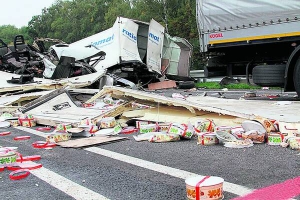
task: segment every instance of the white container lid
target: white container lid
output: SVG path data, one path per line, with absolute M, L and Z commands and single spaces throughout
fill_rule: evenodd
M 10 151 L 6 152 L 2 152 L 0 153 L 0 157 L 7 157 L 14 156 L 17 154 L 13 151 Z
M 114 135 L 114 128 L 109 128 L 107 129 L 103 129 L 99 130 L 93 134 L 97 135 L 102 136 L 100 135 L 105 136 L 110 135 Z
M 200 187 L 216 185 L 224 182 L 224 179 L 219 177 L 213 176 L 210 177 L 205 180 L 200 185 Z M 195 176 L 197 177 L 192 177 L 185 180 L 185 183 L 188 185 L 192 186 L 196 186 L 201 180 L 205 178 L 205 176 Z
M 267 136 L 277 137 L 281 137 L 281 135 L 280 134 L 272 133 L 274 134 L 270 134 Z
M 265 128 L 264 128 L 262 124 L 256 121 L 249 120 L 245 120 L 242 124 L 242 128 L 247 132 L 248 131 L 255 130 L 261 133 L 265 133 L 267 132 Z
M 201 132 L 196 134 L 199 136 L 216 136 L 216 134 L 212 132 Z
M 218 126 L 215 128 L 219 129 L 217 128 L 222 128 L 231 129 L 233 127 L 227 126 Z
M 10 122 L 4 121 L 5 122 L 0 122 L 0 127 L 2 128 L 6 128 L 10 127 Z
M 19 148 L 17 147 L 0 147 L 0 153 L 3 152 L 11 151 L 16 150 Z
M 151 128 L 156 127 L 156 124 L 147 124 L 143 125 L 140 125 L 141 128 Z

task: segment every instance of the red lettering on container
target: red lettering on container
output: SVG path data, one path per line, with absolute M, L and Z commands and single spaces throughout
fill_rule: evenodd
M 216 33 L 215 34 L 211 34 L 208 36 L 212 39 L 217 38 L 222 38 L 223 36 L 223 34 L 221 33 Z

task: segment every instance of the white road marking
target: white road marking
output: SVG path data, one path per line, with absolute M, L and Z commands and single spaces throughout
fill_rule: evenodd
M 37 169 L 29 171 L 35 176 L 63 192 L 77 200 L 87 200 L 85 199 L 94 200 L 109 200 L 109 199 L 91 190 L 72 181 L 44 167 Z M 27 162 L 29 163 L 36 164 L 33 162 Z
M 48 131 L 44 132 L 38 131 L 30 128 L 19 126 L 17 127 L 13 127 L 16 129 L 28 132 L 33 134 L 39 136 L 46 138 L 49 133 L 52 133 Z
M 91 152 L 104 156 L 117 160 L 131 164 L 137 166 L 144 168 L 161 173 L 172 176 L 177 178 L 184 179 L 191 178 L 189 177 L 199 176 L 199 174 L 197 174 L 182 170 L 151 162 L 147 161 L 137 158 L 118 153 L 103 149 L 96 147 L 91 147 L 89 148 L 85 148 L 85 150 Z M 253 190 L 250 189 L 233 183 L 227 182 L 225 181 L 223 185 L 223 190 L 237 195 L 239 196 L 243 196 L 252 192 Z
M 94 200 L 110 200 L 100 194 L 93 191 L 70 180 L 44 167 L 42 167 L 42 168 L 29 171 L 33 174 L 33 175 L 44 181 L 52 186 L 56 188 L 77 200 L 87 200 L 85 199 Z M 24 127 L 14 127 L 17 129 L 25 131 L 42 137 L 46 137 L 45 133 L 28 128 Z M 36 164 L 33 162 L 26 162 L 26 164 Z
M 184 179 L 195 176 L 199 176 L 199 174 L 197 174 L 190 172 L 170 167 L 164 165 L 158 164 L 133 157 L 107 150 L 96 147 L 92 147 L 88 148 L 85 148 L 85 150 L 91 152 L 117 160 L 154 171 L 172 176 L 177 178 Z M 253 190 L 243 186 L 225 181 L 223 185 L 223 190 L 237 195 L 239 196 L 243 196 L 248 194 L 252 192 Z M 25 131 L 42 137 L 46 137 L 47 134 L 44 133 L 39 131 L 24 127 L 14 127 L 17 129 Z

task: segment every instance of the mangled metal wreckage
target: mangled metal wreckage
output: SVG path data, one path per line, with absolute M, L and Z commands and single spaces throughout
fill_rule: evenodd
M 1 71 L 15 73 L 21 75 L 16 78 L 12 77 L 8 82 L 16 84 L 33 83 L 34 79 L 39 78 L 53 80 L 65 80 L 65 82 L 72 83 L 76 80 L 80 82 L 77 78 L 66 81 L 68 78 L 85 76 L 83 82 L 89 80 L 90 86 L 94 83 L 93 87 L 99 87 L 99 83 L 103 85 L 110 82 L 106 79 L 117 81 L 132 86 L 138 83 L 145 85 L 151 82 L 156 82 L 165 78 L 176 80 L 191 80 L 189 75 L 192 50 L 191 44 L 185 39 L 177 37 L 172 37 L 166 33 L 164 27 L 153 19 L 148 23 L 121 17 L 118 17 L 111 28 L 73 43 L 67 44 L 59 40 L 41 39 L 36 39 L 33 45 L 26 44 L 22 35 L 15 36 L 14 46 L 8 46 L 1 39 L 0 54 L 1 58 L 0 63 Z M 47 50 L 44 45 L 45 40 L 57 43 Z M 94 75 L 99 73 L 99 77 Z

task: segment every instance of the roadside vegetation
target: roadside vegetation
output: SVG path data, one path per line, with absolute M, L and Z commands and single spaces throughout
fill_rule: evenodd
M 201 83 L 197 83 L 194 85 L 198 88 L 215 89 L 221 89 L 225 88 L 230 89 L 262 89 L 262 87 L 258 86 L 249 85 L 245 83 L 231 84 L 225 85 L 223 86 L 218 83 L 220 82 L 205 82 Z M 277 87 L 275 88 L 268 88 L 271 89 L 281 89 Z

